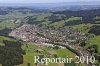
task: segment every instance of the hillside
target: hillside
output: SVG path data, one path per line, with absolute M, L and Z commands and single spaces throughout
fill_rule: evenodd
M 31 24 L 39 24 L 41 26 L 50 27 L 54 29 L 57 29 L 65 27 L 66 28 L 72 28 L 86 34 L 88 38 L 89 39 L 84 42 L 84 40 L 82 44 L 83 44 L 85 45 L 80 45 L 89 51 L 91 53 L 95 54 L 95 57 L 99 57 L 95 60 L 98 60 L 99 63 L 100 61 L 98 58 L 100 57 L 99 52 L 100 54 L 99 47 L 100 47 L 99 43 L 100 33 L 100 28 L 99 30 L 100 26 L 100 22 L 99 24 L 100 20 L 100 14 L 99 12 L 100 10 L 98 9 L 94 10 L 89 10 L 73 11 L 68 11 L 49 13 L 49 15 L 45 14 L 40 14 L 35 16 L 31 16 L 31 21 L 29 18 L 29 22 L 26 23 Z M 41 19 L 41 16 L 45 16 L 43 17 Z
M 9 56 L 10 54 L 10 52 L 13 57 L 10 56 L 5 58 L 2 56 L 4 55 L 0 54 L 1 59 L 3 57 L 4 63 L 1 61 L 0 60 L 1 65 L 6 63 L 5 59 L 9 60 L 8 58 L 13 59 L 15 61 L 16 56 L 17 57 L 17 61 L 15 62 L 12 61 L 8 63 L 7 61 L 7 65 L 8 64 L 11 66 L 10 64 L 23 66 L 31 65 L 29 66 L 37 65 L 34 63 L 33 57 L 36 55 L 43 57 L 47 57 L 51 58 L 51 57 L 55 58 L 60 56 L 63 57 L 69 56 L 73 57 L 76 55 L 81 56 L 85 56 L 86 58 L 86 55 L 91 56 L 95 56 L 96 60 L 94 64 L 95 65 L 99 65 L 100 61 L 100 50 L 99 52 L 100 44 L 99 46 L 100 40 L 100 9 L 83 10 L 73 11 L 69 10 L 49 12 L 44 10 L 41 13 L 41 9 L 39 9 L 40 11 L 30 9 L 26 8 L 6 8 L 2 10 L 2 7 L 0 11 L 5 13 L 1 13 L 0 18 L 0 52 L 7 51 Z M 80 66 L 85 66 L 87 65 L 85 61 L 83 64 L 77 64 Z M 57 66 L 61 64 L 51 64 L 50 62 L 49 66 Z M 76 59 L 74 57 L 72 65 L 78 66 L 74 64 L 74 63 Z M 70 66 L 68 63 L 68 65 L 63 63 L 62 65 L 66 66 Z M 17 62 L 18 60 L 19 59 L 22 61 L 18 62 Z M 7 50 L 10 46 L 11 49 Z M 10 51 L 14 50 L 14 52 L 12 52 Z M 22 50 L 24 51 L 22 54 Z M 19 53 L 19 55 L 17 54 L 15 53 Z M 5 10 L 6 12 L 2 11 Z M 50 57 L 49 55 L 50 53 Z M 9 11 L 6 11 L 7 10 Z M 32 12 L 33 11 L 35 12 Z M 8 44 L 10 45 L 7 45 Z M 7 49 L 4 49 L 5 48 Z M 19 49 L 21 50 L 18 50 Z M 14 53 L 14 56 L 13 54 Z

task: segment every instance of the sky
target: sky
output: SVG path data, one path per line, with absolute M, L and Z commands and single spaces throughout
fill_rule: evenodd
M 84 1 L 100 1 L 100 0 L 0 0 L 0 3 L 51 3 L 64 2 L 71 2 Z

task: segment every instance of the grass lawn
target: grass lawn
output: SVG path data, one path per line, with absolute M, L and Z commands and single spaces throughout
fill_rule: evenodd
M 82 32 L 83 33 L 89 33 L 87 32 L 91 29 L 89 28 L 93 26 L 92 24 L 78 24 L 80 25 L 68 26 L 65 27 L 71 27 L 77 30 Z
M 15 40 L 7 37 L 1 36 L 0 37 L 0 46 L 4 46 L 3 40 L 15 41 L 17 40 Z
M 38 53 L 34 50 L 40 47 L 30 44 L 29 43 L 27 48 L 26 45 L 22 45 L 24 46 L 22 48 L 26 51 L 26 55 L 24 55 L 24 63 L 20 65 L 23 66 L 27 66 L 27 63 L 30 63 L 32 65 L 30 66 L 35 66 L 34 61 L 34 55 L 35 57 Z M 60 49 L 56 50 L 51 48 L 49 48 L 43 47 L 45 48 L 41 48 L 45 51 L 41 54 L 46 55 L 46 51 L 47 52 L 51 51 L 56 52 L 58 57 L 67 58 L 67 56 L 68 56 L 73 58 L 77 55 L 73 53 L 67 49 Z M 48 66 L 58 66 L 58 64 L 54 63 L 49 63 Z M 53 57 L 53 56 L 52 55 L 52 57 Z M 50 58 L 50 57 L 49 56 L 49 58 Z
M 12 28 L 12 29 L 16 27 L 15 23 L 8 20 L 9 21 L 6 20 L 2 22 L 0 22 L 0 30 L 7 28 L 10 28 L 8 29 Z
M 89 44 L 88 43 L 87 48 L 88 46 L 97 45 L 99 53 L 100 53 L 100 34 L 99 36 L 95 36 L 95 37 L 90 39 L 88 42 Z

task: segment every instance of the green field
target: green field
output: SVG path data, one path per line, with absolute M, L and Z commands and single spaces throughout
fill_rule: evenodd
M 0 46 L 4 45 L 3 40 L 15 41 L 17 40 L 15 40 L 7 37 L 1 36 L 0 37 Z
M 50 24 L 49 26 L 55 26 L 53 27 L 57 28 L 65 26 L 66 23 L 75 21 L 82 20 L 82 17 L 70 17 L 70 18 L 56 22 Z
M 89 46 L 96 45 L 98 48 L 99 54 L 100 52 L 100 35 L 98 36 L 94 36 L 96 37 L 92 38 L 89 40 L 88 41 L 89 45 L 88 43 L 87 48 Z
M 40 47 L 30 44 L 29 44 L 27 48 L 26 45 L 22 45 L 24 46 L 22 48 L 26 51 L 26 55 L 24 55 L 24 63 L 20 65 L 23 66 L 27 66 L 27 63 L 30 63 L 32 65 L 30 66 L 35 66 L 34 61 L 34 56 L 38 55 L 39 53 L 38 54 L 35 50 L 39 48 Z M 43 46 L 42 50 L 44 50 L 40 55 L 42 54 L 46 56 L 47 57 L 49 56 L 45 55 L 47 54 L 47 52 L 51 51 L 55 53 L 57 53 L 57 56 L 60 57 L 64 58 L 62 57 L 66 58 L 68 56 L 73 58 L 77 55 L 73 53 L 67 49 L 60 49 L 56 50 L 51 48 L 44 48 Z M 53 63 L 49 63 L 49 65 L 47 66 L 58 66 L 58 64 Z M 73 62 L 75 60 L 74 58 Z M 52 57 L 54 56 L 50 56 Z M 50 58 L 50 57 L 49 57 L 49 58 Z
M 8 21 L 4 20 L 6 21 L 0 22 L 0 30 L 2 29 L 9 28 L 7 29 L 12 29 L 16 27 L 15 23 L 13 22 Z

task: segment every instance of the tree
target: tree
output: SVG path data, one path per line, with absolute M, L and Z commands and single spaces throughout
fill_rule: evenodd
M 13 41 L 4 40 L 3 42 L 5 45 L 6 46 L 1 46 L 0 49 L 0 64 L 2 64 L 2 66 L 11 66 L 18 65 L 23 63 L 23 56 L 24 52 L 21 47 L 22 44 L 20 42 L 16 41 L 17 42 Z

